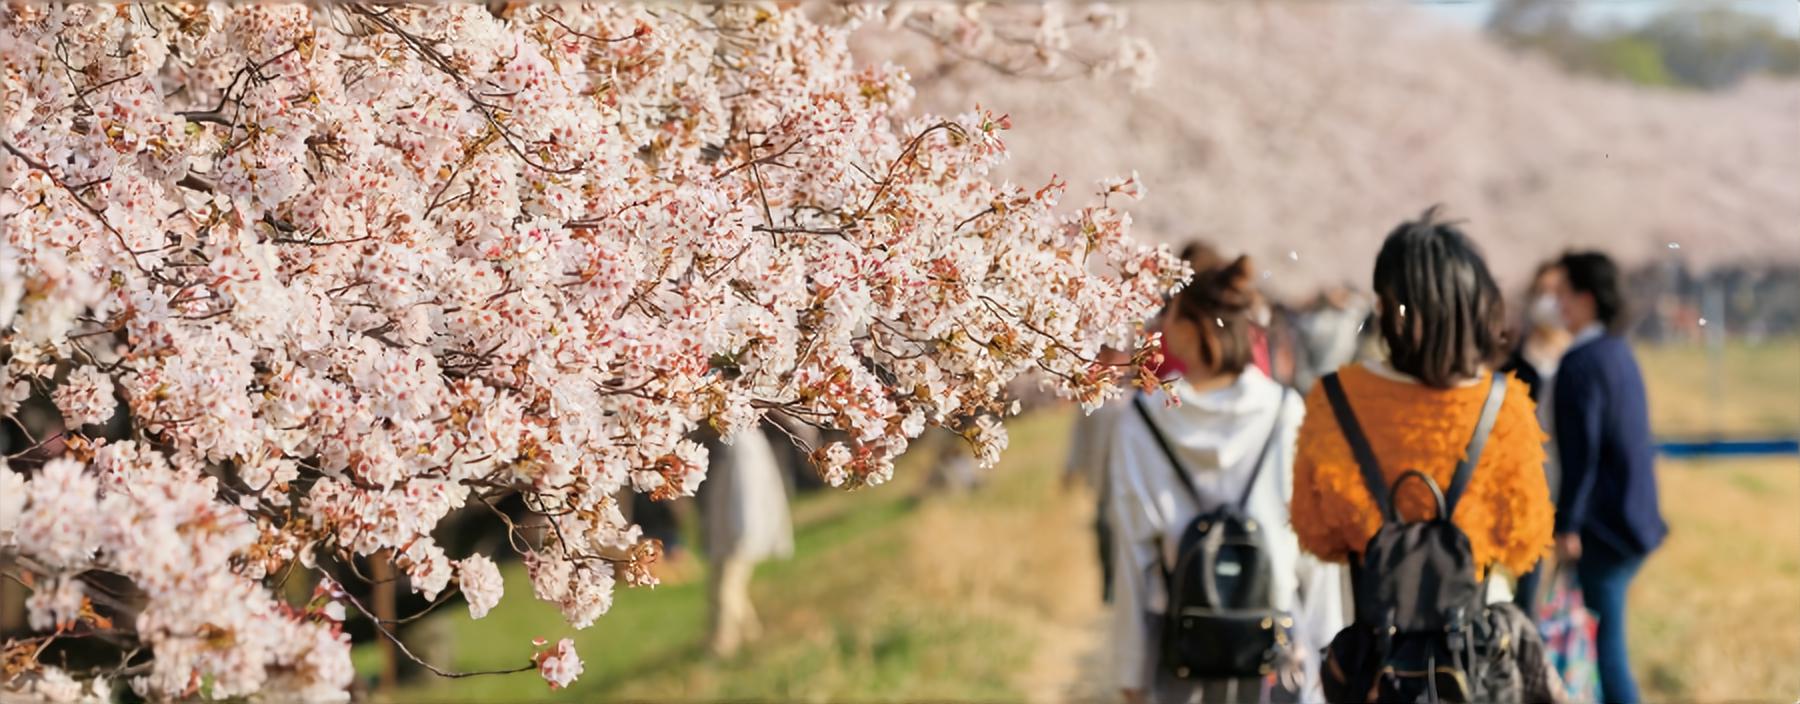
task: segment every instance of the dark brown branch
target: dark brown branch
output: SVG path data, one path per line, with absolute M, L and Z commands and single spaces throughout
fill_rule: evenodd
M 376 629 L 404 655 L 415 663 L 442 677 L 451 678 L 463 678 L 477 676 L 511 674 L 536 669 L 536 663 L 530 663 L 513 669 L 460 672 L 444 670 L 425 661 L 412 652 L 396 634 L 381 619 L 377 618 L 352 595 L 346 590 L 338 590 L 341 596 L 372 622 Z
M 138 257 L 140 252 L 132 249 L 125 239 L 123 233 L 118 230 L 105 218 L 105 210 L 91 203 L 81 196 L 43 162 L 32 157 L 7 140 L 0 140 L 0 146 L 32 168 L 41 172 L 93 216 L 106 231 L 114 236 L 123 251 L 130 256 L 135 267 L 148 276 L 156 279 L 156 274 L 142 265 Z
M 636 28 L 633 33 L 615 38 L 604 38 L 581 32 L 572 28 L 554 15 L 544 12 L 539 15 L 548 20 L 569 33 L 582 38 L 601 43 L 617 43 L 641 38 L 648 35 L 648 26 L 641 25 Z
M 482 100 L 468 84 L 468 79 L 440 53 L 427 44 L 423 39 L 401 27 L 393 20 L 387 17 L 387 12 L 377 13 L 363 5 L 354 3 L 347 6 L 350 12 L 366 18 L 382 30 L 396 37 L 424 62 L 452 79 L 461 88 L 475 110 L 499 133 L 502 140 L 512 152 L 527 164 L 542 171 L 562 175 L 577 173 L 583 168 L 579 165 L 563 168 L 552 167 L 532 157 L 515 141 L 516 137 L 503 125 L 495 114 L 496 106 Z
M 175 183 L 176 186 L 206 193 L 211 193 L 215 192 L 216 188 L 215 184 L 201 176 L 190 172 L 181 179 Z
M 945 121 L 938 123 L 924 130 L 910 141 L 900 157 L 891 164 L 879 187 L 868 203 L 862 207 L 857 216 L 859 220 L 868 215 L 880 201 L 890 187 L 903 163 L 908 165 L 914 161 L 918 150 L 927 136 L 939 130 L 949 130 L 958 131 L 962 129 L 954 123 Z
M 776 152 L 761 157 L 750 159 L 743 163 L 732 166 L 719 174 L 719 179 L 746 168 L 751 168 L 760 164 L 773 163 L 777 159 L 786 155 L 800 144 L 805 141 L 804 137 L 800 137 L 791 142 L 785 147 Z

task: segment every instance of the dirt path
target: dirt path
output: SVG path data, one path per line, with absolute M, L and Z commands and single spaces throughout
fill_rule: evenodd
M 1032 647 L 1020 664 L 1012 686 L 1029 702 L 1093 702 L 1105 700 L 1099 682 L 1104 665 L 1103 632 L 1105 609 L 1101 599 L 1101 580 L 1091 524 L 1095 501 L 1089 492 L 1061 488 L 1053 469 L 1035 466 L 1006 471 L 986 488 L 965 496 L 929 498 L 920 509 L 909 531 L 909 571 L 919 596 L 928 599 L 955 599 L 977 613 L 1002 620 L 1017 630 Z
M 1028 701 L 1037 704 L 1064 702 L 1098 702 L 1111 701 L 1111 694 L 1104 685 L 1107 653 L 1104 648 L 1105 609 L 1097 609 L 1086 623 L 1044 623 L 1030 670 L 1030 682 L 1020 683 Z
M 1110 702 L 1113 698 L 1104 683 L 1108 654 L 1105 648 L 1105 629 L 1109 613 L 1101 598 L 1101 577 L 1092 529 L 1094 505 L 1092 495 L 1084 491 L 1062 492 L 1043 509 L 1038 527 L 1064 547 L 1058 551 L 1058 574 L 1067 597 L 1060 611 L 1036 624 L 1036 648 L 1027 679 L 1019 684 L 1028 702 Z

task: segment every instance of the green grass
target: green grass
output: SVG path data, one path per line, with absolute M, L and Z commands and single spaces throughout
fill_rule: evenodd
M 1782 435 L 1790 436 L 1800 432 L 1800 339 L 1784 338 L 1757 343 L 1735 342 L 1725 347 L 1716 379 L 1707 347 L 1699 344 L 1640 345 L 1637 350 L 1652 407 L 1653 425 L 1658 434 L 1673 437 L 1740 437 Z
M 928 451 L 903 461 L 893 484 L 855 492 L 828 491 L 799 498 L 795 503 L 796 557 L 759 566 L 752 593 L 767 633 L 738 656 L 721 662 L 704 653 L 706 610 L 703 574 L 652 589 L 619 589 L 612 610 L 589 629 L 578 632 L 567 626 L 554 606 L 534 600 L 524 570 L 517 564 L 504 566 L 508 597 L 483 620 L 471 620 L 461 608 L 437 613 L 425 627 L 450 643 L 448 665 L 459 671 L 502 669 L 524 663 L 534 638 L 574 637 L 586 669 L 572 687 L 552 693 L 535 673 L 444 680 L 429 677 L 383 697 L 395 701 L 519 702 L 542 701 L 720 700 L 886 701 L 932 699 L 1010 700 L 1020 697 L 1012 683 L 1031 652 L 1031 641 L 1013 619 L 974 607 L 958 608 L 953 599 L 920 600 L 915 589 L 929 578 L 929 546 L 922 545 L 921 491 Z M 1063 419 L 1046 414 L 1020 420 L 1012 429 L 1015 446 L 993 484 L 975 498 L 932 497 L 933 515 L 951 506 L 993 505 L 1030 515 L 1053 473 L 1017 471 L 1028 464 L 1052 466 L 1060 460 Z M 371 644 L 356 650 L 356 667 L 366 676 L 379 670 L 380 655 Z
M 1632 586 L 1629 636 L 1637 675 L 1649 701 L 1787 701 L 1800 692 L 1800 669 L 1792 666 L 1800 656 L 1800 478 L 1800 458 L 1731 459 L 1706 463 L 1668 462 L 1660 470 L 1663 509 L 1672 531 L 1667 543 L 1651 557 Z
M 534 673 L 446 681 L 428 677 L 378 700 L 463 702 L 780 700 L 785 701 L 1010 701 L 1068 694 L 1044 683 L 1092 678 L 1077 661 L 1105 647 L 1093 624 L 1100 608 L 1089 526 L 1091 497 L 1056 490 L 1071 411 L 1036 413 L 1009 423 L 1013 444 L 989 485 L 969 496 L 921 496 L 930 449 L 903 459 L 894 484 L 856 492 L 824 491 L 795 501 L 796 557 L 760 566 L 752 592 L 767 632 L 739 656 L 721 661 L 705 655 L 705 578 L 695 570 L 686 580 L 652 589 L 620 589 L 612 611 L 586 631 L 572 631 L 552 606 L 535 601 L 518 565 L 505 567 L 508 597 L 484 620 L 472 621 L 460 607 L 435 615 L 413 646 L 448 645 L 442 659 L 460 670 L 503 668 L 524 663 L 533 638 L 575 637 L 587 669 L 572 688 L 552 693 Z M 1800 607 L 1800 459 L 1665 462 L 1662 497 L 1674 534 L 1635 583 L 1631 637 L 1640 680 L 1650 698 L 1661 701 L 1771 700 L 1800 691 Z M 1678 436 L 1790 434 L 1800 430 L 1800 339 L 1729 347 L 1718 399 L 1703 346 L 1639 347 L 1658 433 Z M 366 645 L 355 652 L 359 673 L 378 672 L 379 654 Z
M 704 657 L 702 644 L 706 626 L 705 582 L 699 578 L 652 589 L 618 589 L 612 610 L 591 628 L 577 632 L 565 624 L 555 606 L 535 600 L 523 568 L 514 563 L 504 568 L 508 597 L 483 620 L 470 620 L 465 612 L 452 612 L 434 617 L 450 622 L 449 637 L 454 644 L 452 666 L 461 671 L 500 669 L 519 665 L 529 655 L 533 638 L 573 637 L 586 669 L 573 688 L 550 692 L 535 673 L 429 682 L 424 688 L 404 693 L 405 700 L 434 699 L 465 701 L 593 701 L 636 681 L 684 671 Z M 796 530 L 796 560 L 765 564 L 757 571 L 759 603 L 768 603 L 772 590 L 781 591 L 850 552 L 875 561 L 892 557 L 893 546 L 881 546 L 880 533 L 909 512 L 913 499 L 896 490 L 859 502 L 853 509 L 830 512 Z

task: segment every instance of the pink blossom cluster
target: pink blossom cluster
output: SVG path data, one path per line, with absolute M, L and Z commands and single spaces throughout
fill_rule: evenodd
M 1155 52 L 1143 37 L 1118 32 L 1127 20 L 1126 11 L 1100 1 L 1076 6 L 1056 0 L 1030 3 L 930 2 L 848 3 L 849 13 L 877 21 L 888 30 L 903 29 L 936 45 L 950 60 L 980 65 L 1007 75 L 1059 80 L 1077 77 L 1121 77 L 1133 92 L 1151 85 L 1157 68 Z
M 771 414 L 846 432 L 849 441 L 815 449 L 817 467 L 834 486 L 881 483 L 909 442 L 932 424 L 959 430 L 990 463 L 1005 445 L 1003 387 L 1030 372 L 1061 395 L 1092 405 L 1119 391 L 1100 347 L 1148 350 L 1139 325 L 1183 272 L 1171 254 L 1133 242 L 1121 204 L 1137 195 L 1136 179 L 1105 184 L 1090 205 L 1064 209 L 1060 180 L 1034 189 L 992 179 L 1009 119 L 979 110 L 948 118 L 911 115 L 905 69 L 853 62 L 846 39 L 869 12 L 816 21 L 790 6 L 475 5 L 11 5 L 0 11 L 0 140 L 0 410 L 9 421 L 35 393 L 51 399 L 64 427 L 0 467 L 0 541 L 34 586 L 30 616 L 45 635 L 0 646 L 9 654 L 57 638 L 124 630 L 155 659 L 115 672 L 148 697 L 283 695 L 338 699 L 354 678 L 341 619 L 358 600 L 327 582 L 313 602 L 295 607 L 273 591 L 292 574 L 384 555 L 427 600 L 459 588 L 478 619 L 502 599 L 503 581 L 491 557 L 450 555 L 431 535 L 451 512 L 521 495 L 539 529 L 504 520 L 538 598 L 556 603 L 573 626 L 586 628 L 610 607 L 615 583 L 648 584 L 655 550 L 619 510 L 625 492 L 689 496 L 705 477 L 706 452 L 689 436 L 707 426 L 731 438 Z M 77 691 L 93 677 L 32 661 L 0 687 Z M 531 661 L 552 686 L 567 686 L 582 670 L 569 639 Z M 143 596 L 136 604 L 105 604 L 77 578 L 94 571 L 125 576 Z M 122 414 L 124 433 L 93 430 Z

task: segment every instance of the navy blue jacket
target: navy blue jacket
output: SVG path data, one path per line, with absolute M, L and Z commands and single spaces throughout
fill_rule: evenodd
M 1555 433 L 1561 468 L 1561 481 L 1555 524 L 1557 533 L 1578 532 L 1585 545 L 1609 550 L 1621 556 L 1643 556 L 1658 547 L 1668 532 L 1660 511 L 1654 464 L 1654 442 L 1649 423 L 1647 399 L 1640 370 L 1628 343 L 1618 336 L 1607 334 L 1574 348 L 1565 354 L 1555 376 L 1552 397 Z

